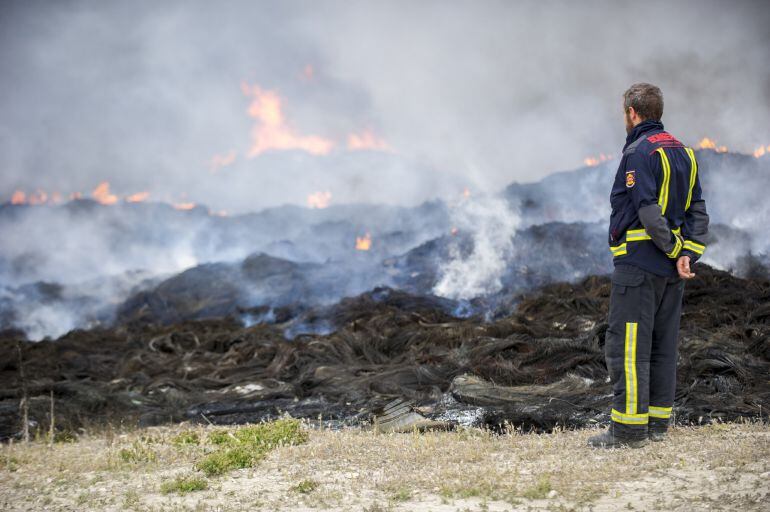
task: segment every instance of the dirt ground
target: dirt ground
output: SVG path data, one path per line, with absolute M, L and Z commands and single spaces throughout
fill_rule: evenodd
M 548 510 L 770 510 L 770 426 L 760 422 L 672 428 L 668 440 L 638 449 L 597 450 L 586 447 L 586 440 L 597 428 L 538 435 L 514 432 L 501 435 L 474 429 L 446 432 L 379 434 L 358 430 L 332 431 L 305 426 L 309 435 L 306 443 L 276 448 L 253 467 L 207 477 L 193 466 L 210 449 L 204 444 L 179 444 L 180 435 L 203 440 L 215 427 L 180 425 L 119 432 L 110 429 L 82 435 L 75 441 L 48 444 L 43 440 L 5 445 L 0 450 L 0 510 L 31 510 L 238 511 L 242 510 L 471 511 Z M 164 490 L 164 485 L 180 476 L 189 477 L 206 489 L 190 491 Z

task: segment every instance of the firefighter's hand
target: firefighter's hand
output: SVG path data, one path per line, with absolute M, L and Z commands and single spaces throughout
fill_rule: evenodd
M 685 279 L 692 279 L 696 275 L 691 272 L 690 265 L 690 256 L 680 256 L 677 261 L 677 268 L 680 278 Z

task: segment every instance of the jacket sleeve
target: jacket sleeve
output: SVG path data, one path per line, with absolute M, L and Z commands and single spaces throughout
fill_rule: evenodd
M 689 208 L 685 212 L 685 219 L 682 232 L 684 236 L 684 243 L 681 255 L 686 255 L 690 257 L 692 263 L 696 262 L 703 254 L 706 247 L 705 240 L 708 233 L 709 216 L 706 210 L 706 205 L 705 201 L 702 197 L 702 192 L 700 184 L 699 174 L 696 173 L 696 177 Z
M 652 155 L 646 155 L 640 152 L 630 154 L 626 164 L 626 186 L 641 222 L 654 244 L 670 258 L 677 258 L 680 254 L 684 244 L 684 239 L 671 230 L 658 202 L 657 191 L 662 171 L 659 157 L 656 152 Z

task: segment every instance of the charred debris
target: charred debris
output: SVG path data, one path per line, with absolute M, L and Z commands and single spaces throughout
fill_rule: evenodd
M 603 353 L 610 282 L 606 276 L 591 276 L 573 284 L 549 284 L 521 296 L 500 299 L 496 315 L 458 317 L 456 302 L 382 287 L 323 308 L 276 308 L 269 322 L 261 321 L 256 310 L 253 325 L 244 326 L 241 315 L 178 322 L 169 325 L 129 322 L 110 329 L 75 330 L 54 341 L 27 342 L 21 332 L 9 330 L 0 332 L 0 438 L 21 436 L 20 401 L 26 398 L 31 429 L 48 429 L 51 396 L 55 402 L 56 428 L 71 431 L 89 425 L 125 423 L 148 425 L 184 420 L 222 424 L 260 421 L 288 414 L 329 426 L 370 425 L 377 413 L 399 410 L 420 415 L 430 425 L 516 426 L 528 430 L 549 430 L 556 426 L 579 427 L 608 420 L 610 393 Z M 675 418 L 680 424 L 768 417 L 770 398 L 770 282 L 760 266 L 744 279 L 700 264 L 697 277 L 687 285 L 681 331 Z M 21 347 L 24 382 L 20 378 L 17 345 Z

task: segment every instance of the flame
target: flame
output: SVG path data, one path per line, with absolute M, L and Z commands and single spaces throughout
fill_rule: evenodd
M 185 202 L 183 203 L 177 203 L 172 205 L 174 209 L 181 210 L 190 210 L 192 209 L 197 205 L 193 202 Z
M 766 146 L 760 146 L 756 149 L 754 150 L 753 155 L 755 158 L 759 158 L 766 154 L 770 154 L 770 144 L 765 147 Z
M 233 150 L 224 155 L 215 154 L 208 163 L 210 173 L 214 173 L 221 168 L 228 166 L 234 163 L 238 154 Z
M 261 89 L 257 84 L 251 87 L 244 83 L 240 86 L 245 95 L 254 97 L 248 109 L 248 114 L 257 121 L 252 130 L 253 141 L 248 156 L 252 158 L 268 150 L 275 149 L 283 150 L 294 149 L 300 149 L 315 155 L 328 154 L 334 145 L 333 141 L 314 135 L 300 135 L 287 125 L 282 110 L 282 101 L 279 95 L 274 91 Z
M 452 227 L 450 231 L 450 234 L 453 236 L 457 235 L 457 234 L 459 231 L 457 227 Z
M 699 149 L 710 149 L 714 150 L 718 153 L 724 153 L 728 151 L 726 146 L 718 146 L 715 141 L 707 137 L 705 137 L 699 141 L 698 146 Z
M 28 204 L 32 205 L 36 205 L 45 204 L 48 199 L 48 194 L 44 191 L 39 189 L 31 194 L 27 197 Z
M 80 192 L 74 192 L 70 194 L 69 198 L 72 200 L 77 200 L 82 198 L 82 193 Z
M 19 190 L 16 190 L 12 195 L 11 200 L 11 204 L 17 205 L 26 203 L 26 195 L 23 191 Z
M 313 67 L 311 64 L 307 64 L 303 69 L 302 74 L 303 78 L 308 81 L 311 81 L 314 77 L 315 72 Z
M 355 246 L 356 250 L 368 251 L 371 246 L 371 236 L 368 232 L 362 237 L 356 237 L 356 242 Z
M 349 133 L 347 141 L 347 146 L 349 150 L 369 150 L 390 151 L 391 149 L 387 142 L 376 136 L 370 129 L 366 129 L 358 134 L 354 133 Z
M 463 191 L 462 193 L 463 197 L 467 198 L 470 197 L 471 193 L 468 187 L 464 187 Z
M 21 190 L 15 190 L 11 197 L 11 204 L 16 205 L 28 204 L 31 205 L 56 204 L 60 203 L 62 199 L 62 195 L 60 192 L 56 191 L 50 194 L 41 189 L 37 189 L 37 190 L 28 194 Z
M 332 195 L 330 191 L 320 191 L 307 195 L 307 203 L 310 208 L 316 208 L 321 209 L 326 208 L 329 206 Z
M 225 210 L 214 211 L 209 209 L 209 215 L 217 216 L 222 217 L 226 217 L 228 216 L 228 212 Z
M 586 157 L 583 161 L 586 166 L 596 166 L 603 162 L 608 161 L 614 158 L 613 156 L 608 154 L 601 153 L 597 156 Z
M 109 183 L 105 181 L 99 184 L 92 192 L 91 194 L 94 199 L 100 203 L 106 205 L 111 205 L 116 203 L 119 198 L 115 195 L 110 193 L 109 188 Z
M 145 191 L 141 192 L 140 192 L 127 196 L 124 201 L 131 203 L 142 202 L 146 200 L 149 195 L 149 192 Z

